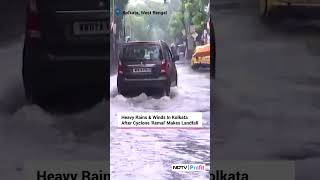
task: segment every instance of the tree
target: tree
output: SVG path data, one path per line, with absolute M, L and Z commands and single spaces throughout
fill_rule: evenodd
M 121 9 L 119 10 L 124 10 L 126 7 L 129 1 L 130 0 L 113 0 L 114 4 L 113 10 L 114 12 L 116 8 Z M 116 35 L 118 36 L 120 32 L 123 28 L 123 26 L 122 22 L 123 16 L 119 16 L 121 17 L 116 17 L 115 20 L 116 25 L 117 23 Z M 114 13 L 113 11 L 112 13 Z
M 209 2 L 208 0 L 185 0 L 183 5 L 184 5 L 185 12 L 186 11 L 190 14 L 189 19 L 186 19 L 186 21 L 190 22 L 195 28 L 196 32 L 200 33 L 203 29 L 204 28 L 202 28 L 205 23 L 207 19 L 208 15 L 205 11 L 204 8 Z
M 131 40 L 163 40 L 167 41 L 171 38 L 167 36 L 168 32 L 168 26 L 170 14 L 166 15 L 143 15 L 126 15 L 125 18 L 126 24 L 127 34 L 131 34 Z M 161 2 L 153 1 L 141 1 L 137 4 L 138 3 L 129 3 L 126 8 L 126 10 L 131 11 L 135 11 L 139 12 L 144 11 L 168 11 L 168 6 L 167 6 Z
M 203 29 L 203 27 L 205 24 L 208 16 L 204 9 L 204 8 L 209 2 L 209 0 L 181 0 L 181 5 L 180 12 L 179 14 L 175 13 L 173 13 L 170 19 L 169 25 L 170 35 L 173 37 L 180 33 L 182 29 L 180 31 L 176 30 L 182 27 L 181 26 L 188 32 L 188 25 L 193 25 L 195 28 L 196 32 L 200 33 Z
M 209 4 L 209 0 L 181 0 L 181 5 L 180 12 L 178 13 L 173 13 L 170 19 L 169 26 L 170 37 L 176 37 L 180 35 L 182 30 L 184 30 L 186 38 L 185 37 L 186 41 L 191 40 L 192 40 L 191 33 L 193 32 L 190 32 L 191 28 L 189 27 L 193 26 L 195 31 L 199 34 L 201 34 L 203 30 L 206 23 L 208 17 L 208 13 L 206 12 L 205 11 L 205 6 Z M 188 47 L 188 43 L 186 43 L 188 48 L 187 54 L 187 58 L 190 58 L 192 53 L 190 50 L 194 47 Z
M 180 12 L 176 12 L 172 14 L 170 19 L 168 27 L 170 36 L 173 38 L 175 38 L 184 28 L 183 20 L 184 20 L 183 14 Z

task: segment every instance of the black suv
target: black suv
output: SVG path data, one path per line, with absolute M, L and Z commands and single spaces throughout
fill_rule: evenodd
M 153 88 L 161 89 L 165 96 L 169 96 L 171 86 L 177 86 L 178 84 L 177 69 L 176 71 L 175 61 L 179 60 L 179 56 L 173 56 L 168 45 L 163 41 L 146 41 L 142 42 L 133 42 L 125 43 L 122 48 L 119 55 L 118 74 L 117 78 L 117 82 L 118 92 L 123 95 L 127 94 L 131 90 L 143 90 Z
M 100 94 L 104 96 L 106 92 L 109 61 L 109 26 L 110 8 L 109 1 L 105 0 L 28 0 L 27 7 L 27 13 L 25 37 L 23 53 L 23 66 L 22 70 L 25 93 L 28 100 L 39 101 L 57 97 L 62 93 L 67 92 L 77 92 L 79 89 Z

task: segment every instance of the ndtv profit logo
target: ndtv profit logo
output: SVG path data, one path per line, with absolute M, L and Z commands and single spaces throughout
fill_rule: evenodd
M 205 164 L 173 164 L 172 167 L 172 171 L 206 171 Z

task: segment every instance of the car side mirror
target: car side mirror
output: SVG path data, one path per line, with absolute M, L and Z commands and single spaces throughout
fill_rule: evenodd
M 173 59 L 174 62 L 179 60 L 179 55 L 175 55 L 174 54 Z

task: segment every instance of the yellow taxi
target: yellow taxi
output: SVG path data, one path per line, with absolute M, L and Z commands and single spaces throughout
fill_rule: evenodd
M 192 56 L 191 63 L 192 70 L 193 69 L 197 69 L 201 67 L 210 67 L 210 44 L 205 44 L 207 45 L 197 46 Z

